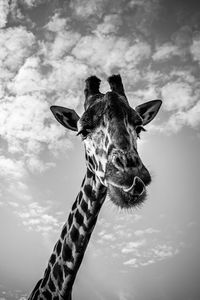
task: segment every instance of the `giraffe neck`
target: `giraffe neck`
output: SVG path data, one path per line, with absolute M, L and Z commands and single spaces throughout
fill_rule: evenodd
M 77 273 L 81 263 L 92 232 L 96 223 L 99 212 L 106 196 L 107 188 L 101 184 L 98 178 L 88 169 L 84 179 L 79 193 L 73 205 L 67 221 L 64 225 L 59 239 L 55 246 L 47 267 L 43 278 L 38 283 L 29 298 L 29 300 L 36 300 L 40 299 L 47 300 L 60 300 L 65 299 L 70 300 L 73 284 Z

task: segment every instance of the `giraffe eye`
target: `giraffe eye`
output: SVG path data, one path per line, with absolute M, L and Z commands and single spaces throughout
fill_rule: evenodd
M 142 131 L 146 131 L 146 128 L 145 130 L 143 126 L 137 126 L 135 129 L 136 133 L 138 138 L 140 138 L 140 134 Z
M 91 129 L 87 128 L 83 128 L 77 133 L 77 137 L 78 135 L 82 135 L 82 137 L 84 140 L 91 131 Z

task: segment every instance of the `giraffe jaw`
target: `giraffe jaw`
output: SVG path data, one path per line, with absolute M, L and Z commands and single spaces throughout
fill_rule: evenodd
M 114 185 L 111 183 L 108 184 L 108 194 L 110 198 L 113 203 L 121 208 L 129 208 L 140 205 L 142 203 L 143 203 L 146 197 L 146 188 L 144 183 L 138 176 L 134 176 L 133 184 L 128 188 L 120 186 Z

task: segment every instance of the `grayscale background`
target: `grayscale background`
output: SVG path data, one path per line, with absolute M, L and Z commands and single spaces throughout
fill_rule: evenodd
M 85 172 L 84 150 L 79 137 L 58 124 L 49 110 L 50 105 L 60 105 L 75 109 L 80 115 L 83 111 L 83 91 L 85 78 L 94 74 L 102 79 L 101 90 L 108 91 L 107 77 L 115 72 L 121 74 L 129 101 L 133 107 L 143 102 L 155 99 L 163 99 L 163 107 L 153 122 L 146 126 L 147 132 L 141 134 L 139 152 L 143 161 L 151 171 L 153 180 L 148 190 L 148 198 L 142 208 L 129 211 L 121 211 L 108 200 L 104 204 L 75 283 L 73 294 L 75 300 L 200 300 L 200 237 L 199 230 L 200 198 L 200 80 L 200 2 L 191 0 L 112 0 L 76 0 L 72 1 L 54 0 L 0 0 L 0 272 L 0 300 L 24 299 L 42 276 L 51 252 L 78 192 Z

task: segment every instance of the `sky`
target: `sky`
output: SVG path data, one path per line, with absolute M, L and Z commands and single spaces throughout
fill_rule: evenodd
M 84 82 L 89 75 L 95 75 L 101 78 L 101 91 L 106 92 L 109 88 L 106 79 L 112 74 L 121 73 L 129 102 L 133 108 L 139 104 L 155 99 L 163 99 L 163 104 L 158 116 L 146 127 L 147 132 L 141 134 L 139 152 L 144 163 L 151 172 L 153 180 L 148 189 L 148 198 L 142 207 L 128 211 L 120 210 L 106 199 L 101 211 L 73 289 L 74 299 L 79 300 L 200 300 L 199 279 L 200 275 L 199 196 L 200 160 L 199 156 L 200 140 L 200 2 L 192 0 L 73 0 L 0 0 L 0 272 L 0 300 L 24 299 L 42 276 L 52 250 L 80 187 L 85 172 L 84 149 L 80 139 L 56 122 L 49 109 L 50 105 L 59 105 L 75 109 L 80 116 L 83 112 Z

